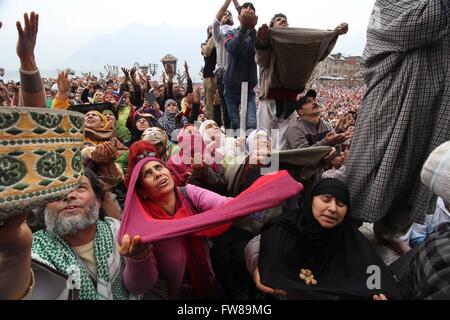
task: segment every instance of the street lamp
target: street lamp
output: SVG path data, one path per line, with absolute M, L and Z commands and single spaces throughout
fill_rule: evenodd
M 3 77 L 5 73 L 5 70 L 4 69 L 0 67 L 0 77 Z
M 157 74 L 158 68 L 158 64 L 151 64 L 153 63 L 149 64 L 149 69 L 150 73 L 153 77 Z
M 169 65 L 171 66 L 172 74 L 175 74 L 177 69 L 177 63 L 178 59 L 172 55 L 171 54 L 167 54 L 161 61 L 167 74 L 167 69 Z
M 140 66 L 140 69 L 143 74 L 147 75 L 149 70 L 149 66 L 147 65 L 144 65 Z

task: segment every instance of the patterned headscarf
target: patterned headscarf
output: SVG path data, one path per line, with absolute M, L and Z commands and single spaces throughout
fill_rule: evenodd
M 168 139 L 167 135 L 164 130 L 158 127 L 152 127 L 147 129 L 143 132 L 141 140 L 150 142 L 154 145 L 156 145 L 160 143 L 164 144 L 162 145 L 165 151 L 168 145 Z
M 177 128 L 176 117 L 177 113 L 178 113 L 179 109 L 177 102 L 173 100 L 170 99 L 165 102 L 165 109 L 164 116 L 159 119 L 158 118 L 158 122 L 162 128 L 166 131 L 167 135 L 171 135 L 173 131 Z M 176 113 L 170 113 L 167 108 L 170 104 L 175 104 L 177 107 L 177 111 Z
M 103 123 L 103 126 L 94 128 L 85 128 L 85 140 L 92 143 L 96 145 L 97 144 L 102 142 L 111 140 L 114 136 L 114 131 L 110 128 L 110 124 L 108 120 L 105 115 L 97 111 L 91 111 L 88 113 L 93 112 L 95 112 L 101 119 Z
M 145 130 L 142 135 L 141 140 L 149 142 L 155 146 L 161 143 L 162 145 L 163 151 L 162 157 L 164 161 L 167 161 L 168 157 L 169 150 L 169 142 L 168 137 L 166 133 L 162 128 L 156 127 L 152 127 Z
M 167 109 L 167 107 L 171 104 L 175 105 L 177 106 L 177 110 L 179 110 L 178 104 L 175 100 L 171 99 L 169 99 L 165 101 L 165 106 L 164 104 L 166 111 Z

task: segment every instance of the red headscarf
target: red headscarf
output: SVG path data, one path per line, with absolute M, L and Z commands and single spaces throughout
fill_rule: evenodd
M 149 142 L 145 141 L 138 141 L 133 143 L 129 149 L 128 162 L 128 174 L 125 182 L 128 187 L 129 181 L 135 167 L 139 162 L 145 158 L 150 158 L 148 157 L 156 158 L 160 161 L 162 160 L 158 158 L 158 154 L 155 146 Z
M 184 237 L 184 244 L 187 261 L 186 269 L 189 275 L 193 287 L 198 296 L 203 299 L 211 299 L 215 297 L 214 281 L 214 277 L 209 265 L 208 260 L 207 248 L 204 242 L 205 237 L 213 238 L 221 235 L 230 228 L 231 223 L 227 223 L 204 231 L 200 231 Z M 165 220 L 173 220 L 186 218 L 196 214 L 195 210 L 175 186 L 175 190 L 177 199 L 175 215 L 171 216 L 153 202 L 145 200 L 138 196 L 138 200 L 145 211 L 148 219 Z M 156 150 L 150 143 L 141 141 L 131 145 L 129 157 L 129 169 L 131 169 L 127 183 L 130 183 L 130 178 L 137 163 L 145 159 L 146 162 L 153 161 L 157 161 L 164 165 L 161 159 L 151 156 Z M 136 190 L 129 190 L 130 194 Z M 135 188 L 136 184 L 129 187 Z M 135 169 L 140 171 L 142 167 Z
M 176 215 L 170 216 L 152 203 L 144 200 L 140 197 L 136 189 L 139 179 L 139 174 L 144 165 L 150 161 L 159 161 L 155 158 L 146 158 L 138 163 L 131 175 L 122 221 L 119 232 L 119 240 L 126 234 L 132 236 L 141 235 L 143 244 L 150 244 L 165 240 L 184 236 L 187 259 L 187 268 L 193 287 L 200 298 L 212 298 L 211 292 L 214 292 L 211 273 L 207 258 L 207 251 L 202 236 L 211 237 L 220 235 L 225 229 L 220 230 L 224 223 L 229 223 L 258 211 L 278 206 L 283 202 L 303 190 L 303 186 L 292 179 L 286 171 L 279 172 L 273 175 L 265 176 L 259 179 L 241 195 L 234 199 L 230 199 L 226 204 L 200 214 L 194 214 L 187 200 L 177 191 L 178 198 Z

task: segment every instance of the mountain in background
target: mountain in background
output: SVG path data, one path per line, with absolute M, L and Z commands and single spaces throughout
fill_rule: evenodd
M 133 24 L 113 34 L 106 34 L 99 36 L 85 46 L 81 48 L 70 57 L 63 62 L 64 67 L 69 67 L 75 70 L 77 73 L 91 71 L 104 71 L 103 68 L 106 64 L 131 67 L 136 61 L 142 65 L 152 63 L 159 63 L 158 71 L 161 72 L 163 67 L 160 61 L 166 54 L 170 53 L 179 59 L 178 64 L 178 69 L 182 70 L 185 59 L 189 64 L 192 77 L 199 78 L 198 74 L 204 63 L 200 51 L 200 44 L 206 40 L 206 28 L 196 27 L 190 27 L 178 28 L 167 25 L 153 26 L 145 26 Z
M 179 28 L 167 25 L 153 26 L 143 26 L 136 23 L 120 30 L 114 34 L 106 34 L 99 36 L 87 45 L 80 49 L 63 63 L 65 67 L 69 67 L 78 72 L 83 72 L 92 70 L 101 71 L 106 64 L 131 67 L 136 61 L 141 64 L 158 63 L 159 67 L 158 72 L 162 71 L 160 60 L 169 52 L 179 59 L 178 69 L 182 70 L 182 65 L 186 59 L 191 69 L 191 76 L 198 81 L 200 70 L 204 63 L 203 59 L 200 53 L 200 44 L 206 40 L 206 28 L 196 27 L 187 27 Z M 333 52 L 340 52 L 351 55 L 362 55 L 366 39 L 364 34 L 356 34 L 341 36 Z

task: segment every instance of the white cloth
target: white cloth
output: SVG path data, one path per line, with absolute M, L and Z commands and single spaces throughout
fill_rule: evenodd
M 225 25 L 221 26 L 219 21 L 214 17 L 213 26 L 213 38 L 216 44 L 217 58 L 216 70 L 215 73 L 219 72 L 223 74 L 226 70 L 228 66 L 228 60 L 227 53 L 224 46 L 225 34 L 234 28 L 231 26 Z
M 413 245 L 417 245 L 423 242 L 428 236 L 436 231 L 438 226 L 444 223 L 450 222 L 450 213 L 448 209 L 448 203 L 446 204 L 442 198 L 438 198 L 435 211 L 433 215 L 427 215 L 425 224 L 420 224 L 414 223 L 411 228 L 406 235 L 402 237 L 403 240 L 412 243 Z
M 272 136 L 273 149 L 278 150 L 286 150 L 288 149 L 286 133 L 289 127 L 289 125 L 296 113 L 294 113 L 286 119 L 282 118 L 277 118 L 276 115 L 277 110 L 276 101 L 271 99 L 259 99 L 259 106 L 257 110 L 257 128 L 261 128 L 269 130 Z M 278 132 L 274 132 L 273 130 L 278 130 Z
M 424 184 L 430 188 L 433 193 L 441 197 L 447 201 L 450 201 L 450 140 L 440 146 L 432 152 L 423 167 L 421 175 L 421 179 Z

